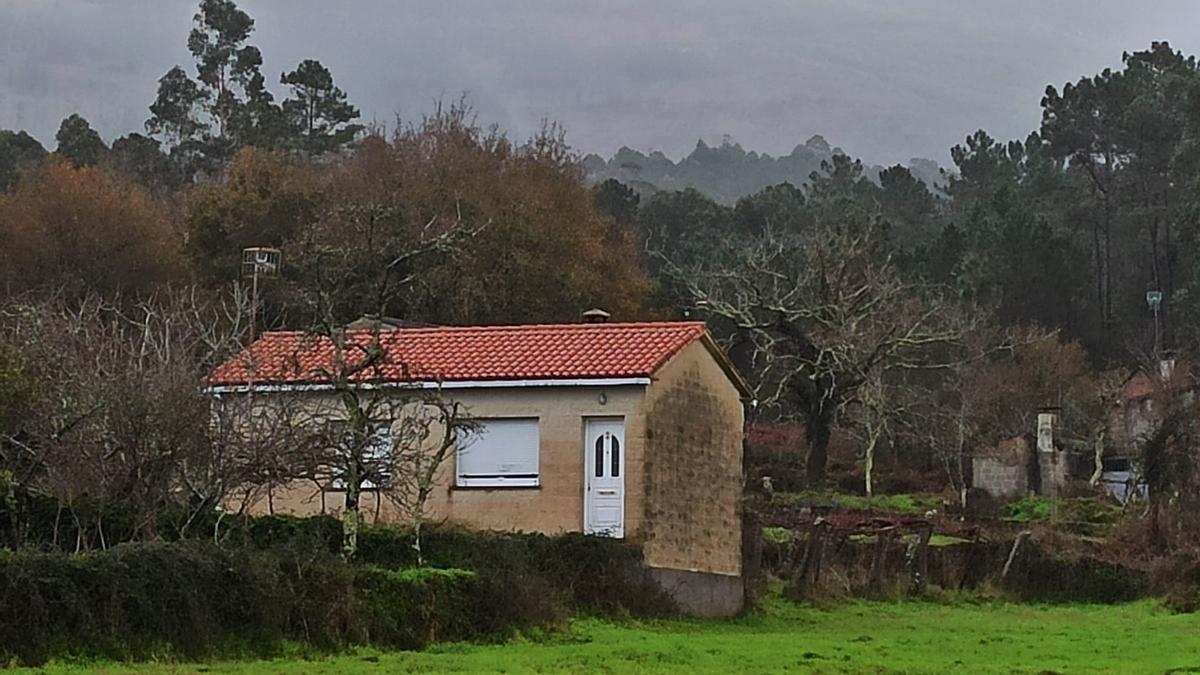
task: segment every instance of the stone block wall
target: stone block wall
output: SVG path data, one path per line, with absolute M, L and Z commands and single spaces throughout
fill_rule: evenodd
M 1019 497 L 1024 496 L 1028 493 L 1029 485 L 1027 465 L 1023 463 L 1015 464 L 1010 464 L 1001 459 L 989 457 L 978 457 L 973 460 L 972 485 L 986 491 L 991 495 L 998 498 Z
M 972 460 L 972 486 L 983 490 L 996 498 L 1019 498 L 1030 494 L 1049 495 L 1062 488 L 1072 474 L 1070 453 L 1057 447 L 1051 452 L 1036 451 L 1029 439 L 1019 437 L 1003 442 L 991 451 Z
M 734 576 L 741 575 L 741 527 L 743 410 L 739 393 L 700 342 L 688 346 L 660 371 L 659 377 L 650 387 L 646 416 L 644 525 L 646 561 L 651 567 Z

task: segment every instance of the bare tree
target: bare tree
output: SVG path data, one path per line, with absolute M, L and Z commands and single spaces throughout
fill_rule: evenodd
M 310 472 L 334 471 L 343 491 L 343 554 L 350 558 L 356 553 L 363 487 L 382 479 L 372 468 L 383 462 L 379 429 L 389 427 L 395 431 L 414 428 L 404 411 L 414 405 L 414 396 L 422 402 L 422 407 L 454 412 L 444 419 L 452 431 L 466 422 L 459 407 L 434 400 L 441 390 L 420 391 L 420 382 L 411 387 L 389 386 L 422 377 L 436 379 L 436 374 L 413 373 L 383 346 L 387 332 L 380 321 L 364 330 L 348 331 L 344 325 L 360 311 L 371 310 L 381 317 L 436 259 L 458 255 L 466 241 L 478 235 L 488 224 L 467 225 L 458 214 L 448 222 L 436 217 L 417 227 L 410 227 L 401 211 L 369 197 L 329 211 L 307 226 L 293 257 L 296 262 L 296 292 L 306 303 L 311 320 L 308 339 L 330 351 L 329 363 L 316 375 L 329 385 L 338 410 L 321 410 L 319 416 L 328 421 L 324 430 L 310 435 L 309 447 L 314 449 Z M 306 428 L 320 430 L 316 420 Z M 404 438 L 400 445 L 407 447 L 410 439 Z
M 242 516 L 251 506 L 266 501 L 268 514 L 275 514 L 274 497 L 277 491 L 290 487 L 311 461 L 305 430 L 311 419 L 303 399 L 292 397 L 256 397 L 244 392 L 231 394 L 213 394 L 211 409 L 210 430 L 215 453 L 222 458 L 222 487 L 224 496 L 213 534 L 215 540 L 219 539 L 220 520 L 230 512 Z
M 426 388 L 424 384 L 384 383 L 374 387 L 351 388 L 355 400 L 348 406 L 344 397 L 318 397 L 305 402 L 300 415 L 292 419 L 292 446 L 305 456 L 291 459 L 288 480 L 307 480 L 323 488 L 343 492 L 343 546 L 346 556 L 355 555 L 363 496 L 373 493 L 377 509 L 385 500 L 398 508 L 414 530 L 414 546 L 419 560 L 423 560 L 422 533 L 428 499 L 437 485 L 447 459 L 477 428 L 463 404 L 445 397 L 439 388 Z
M 1071 411 L 1081 420 L 1082 444 L 1093 453 L 1093 470 L 1088 483 L 1093 486 L 1099 485 L 1103 477 L 1103 463 L 1105 451 L 1108 446 L 1108 434 L 1112 420 L 1112 411 L 1120 404 L 1124 390 L 1124 386 L 1130 374 L 1127 369 L 1119 367 L 1096 373 L 1089 378 L 1088 386 L 1083 395 L 1068 402 Z
M 163 514 L 182 514 L 171 522 L 183 530 L 221 503 L 226 485 L 224 457 L 210 430 L 208 403 L 199 386 L 210 368 L 240 346 L 243 293 L 213 298 L 193 288 L 164 290 L 145 300 L 127 303 L 92 297 L 79 301 L 50 298 L 4 308 L 4 341 L 16 347 L 19 360 L 28 366 L 37 382 L 21 424 L 5 431 L 0 443 L 0 457 L 26 492 L 55 499 L 61 516 L 70 517 L 76 532 L 76 548 L 108 545 L 112 537 L 105 530 L 105 517 L 115 509 L 132 519 L 125 537 L 156 538 Z M 60 530 L 55 523 L 54 544 Z
M 686 269 L 664 262 L 669 273 L 686 289 L 699 309 L 728 324 L 751 345 L 756 392 L 760 404 L 782 417 L 799 417 L 805 425 L 808 444 L 807 479 L 813 488 L 823 485 L 830 433 L 844 412 L 853 407 L 866 417 L 868 438 L 878 439 L 885 432 L 889 400 L 883 396 L 895 372 L 936 367 L 944 352 L 962 336 L 963 326 L 943 320 L 952 304 L 938 288 L 904 280 L 897 271 L 880 222 L 835 224 L 799 233 L 765 230 L 760 236 L 722 243 L 708 261 Z

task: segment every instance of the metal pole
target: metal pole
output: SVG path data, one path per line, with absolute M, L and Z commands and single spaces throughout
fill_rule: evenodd
M 250 310 L 249 341 L 252 344 L 255 338 L 256 321 L 258 294 L 258 271 L 259 267 L 256 259 L 253 266 L 252 281 L 252 294 Z
M 1159 359 L 1161 348 L 1161 339 L 1160 318 L 1159 305 L 1155 303 L 1154 308 L 1155 339 L 1154 337 L 1154 358 Z

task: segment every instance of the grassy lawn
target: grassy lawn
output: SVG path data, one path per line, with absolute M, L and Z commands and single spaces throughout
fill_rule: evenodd
M 805 491 L 793 493 L 779 492 L 771 496 L 772 505 L 783 507 L 814 507 L 853 511 L 877 511 L 918 515 L 928 511 L 942 509 L 942 496 L 915 494 L 879 495 L 869 498 L 864 496 L 826 491 Z
M 1039 606 L 1004 604 L 960 604 L 848 602 L 821 609 L 773 601 L 764 613 L 728 622 L 675 620 L 649 623 L 612 623 L 588 619 L 574 623 L 572 634 L 546 641 L 517 641 L 502 645 L 449 644 L 418 653 L 384 653 L 367 650 L 316 660 L 282 660 L 194 665 L 82 666 L 57 665 L 41 671 L 49 673 L 284 673 L 485 672 L 586 672 L 609 673 L 666 672 L 712 673 L 733 672 L 882 672 L 935 673 L 952 671 L 975 673 L 1048 672 L 1200 672 L 1200 615 L 1174 615 L 1148 602 L 1119 606 Z

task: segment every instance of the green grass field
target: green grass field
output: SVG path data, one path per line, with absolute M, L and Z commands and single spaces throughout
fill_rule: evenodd
M 1040 606 L 1005 604 L 963 604 L 847 602 L 820 609 L 775 600 L 757 615 L 731 621 L 676 620 L 646 623 L 613 623 L 595 620 L 575 621 L 570 633 L 541 641 L 516 641 L 501 645 L 447 644 L 419 653 L 384 653 L 366 650 L 329 658 L 172 665 L 53 665 L 41 673 L 233 673 L 261 675 L 270 673 L 519 672 L 639 673 L 644 672 L 723 673 L 730 672 L 928 673 L 1099 672 L 1137 673 L 1200 672 L 1200 615 L 1175 615 L 1149 602 L 1118 606 Z

